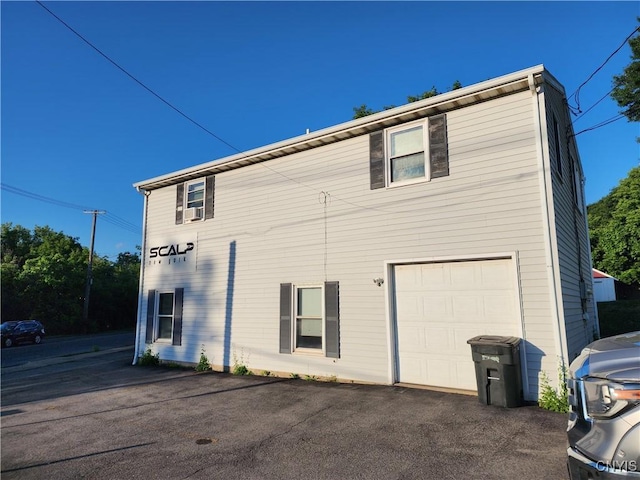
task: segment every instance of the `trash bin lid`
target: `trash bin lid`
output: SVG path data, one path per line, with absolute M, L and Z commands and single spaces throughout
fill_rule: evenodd
M 468 344 L 473 345 L 484 345 L 488 346 L 492 345 L 499 346 L 506 346 L 515 347 L 520 343 L 521 339 L 517 337 L 509 336 L 483 335 L 481 335 L 472 338 L 467 341 Z

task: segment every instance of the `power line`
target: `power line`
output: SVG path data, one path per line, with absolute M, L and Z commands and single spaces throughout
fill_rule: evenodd
M 35 0 L 39 5 L 99 54 L 135 82 L 186 119 L 233 150 L 245 156 L 243 152 L 239 149 L 211 131 L 189 116 L 135 77 L 92 43 L 39 1 L 39 0 Z M 305 184 L 261 163 L 262 166 L 283 177 L 289 180 L 317 192 L 317 189 Z
M 189 116 L 165 99 L 126 70 L 78 32 L 44 5 L 41 1 L 36 0 L 37 5 L 38 4 L 61 23 L 95 51 L 130 78 L 158 99 L 171 108 L 183 117 L 204 131 L 232 149 L 238 152 L 241 151 L 209 130 L 201 124 Z
M 70 209 L 83 211 L 93 211 L 97 209 L 81 205 L 63 201 L 24 190 L 4 183 L 0 183 L 0 188 L 5 191 L 31 199 Z M 109 223 L 135 234 L 140 234 L 141 228 L 115 215 L 105 212 L 104 220 Z
M 620 114 L 607 120 L 605 120 L 591 127 L 585 129 L 578 132 L 573 135 L 574 137 L 586 132 L 590 131 L 595 130 L 619 120 L 625 117 L 625 115 L 624 114 Z
M 615 88 L 614 86 L 611 90 L 604 95 L 585 111 L 583 112 L 574 119 L 573 124 L 575 125 L 576 122 L 583 117 L 590 111 L 611 94 Z
M 573 97 L 577 106 L 573 107 L 569 106 L 573 114 L 577 114 L 581 113 L 580 106 L 580 101 L 579 97 L 581 89 L 608 63 L 610 59 L 622 49 L 633 35 L 640 31 L 640 27 L 636 27 L 625 39 L 617 49 L 612 52 L 602 64 L 579 86 L 573 94 L 568 97 L 568 100 Z
M 0 183 L 0 188 L 5 191 L 40 201 L 67 208 L 84 211 L 85 210 L 91 210 L 93 208 L 82 205 L 75 204 L 58 200 L 21 189 L 4 183 Z

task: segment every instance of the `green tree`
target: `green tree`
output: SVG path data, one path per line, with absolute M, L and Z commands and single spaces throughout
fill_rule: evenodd
M 2 225 L 1 250 L 1 317 L 6 320 L 34 318 L 42 320 L 50 333 L 78 333 L 81 329 L 83 301 L 89 250 L 81 245 L 77 239 L 55 231 L 48 227 L 35 227 L 33 232 L 23 227 L 6 223 Z M 105 257 L 94 255 L 93 273 L 94 281 L 92 288 L 89 315 L 92 325 L 96 325 L 99 330 L 133 327 L 136 321 L 138 281 L 140 262 L 138 254 L 125 252 L 119 255 L 116 262 L 111 262 Z
M 627 117 L 629 121 L 636 122 L 640 120 L 640 34 L 632 38 L 628 42 L 631 48 L 632 53 L 631 58 L 631 63 L 624 69 L 622 74 L 613 77 L 613 90 L 611 95 L 622 109 L 621 113 Z M 636 33 L 640 31 L 640 26 L 636 31 Z
M 357 107 L 353 107 L 354 114 L 352 118 L 357 119 L 380 112 L 380 110 L 374 110 L 370 108 L 365 104 L 363 104 Z M 431 98 L 441 93 L 437 91 L 435 85 L 431 89 L 415 96 L 407 96 L 407 103 L 411 103 L 428 98 Z M 452 84 L 451 90 L 462 88 L 462 84 L 457 80 Z M 394 105 L 388 105 L 383 107 L 383 111 L 397 107 Z
M 607 196 L 594 204 L 588 206 L 588 213 L 593 261 L 594 267 L 615 276 L 621 281 L 627 283 L 640 283 L 640 167 L 635 167 L 629 173 Z
M 364 104 L 363 104 L 358 107 L 353 107 L 354 114 L 352 119 L 356 119 L 371 115 L 378 112 L 375 111 L 368 107 Z
M 13 226 L 10 222 L 1 225 L 0 250 L 1 259 L 0 272 L 1 280 L 0 285 L 1 313 L 2 319 L 11 319 L 26 318 L 31 313 L 27 303 L 23 301 L 25 286 L 21 274 L 24 264 L 29 257 L 32 245 L 32 236 L 29 230 L 20 226 Z
M 94 266 L 93 275 L 94 279 L 90 307 L 90 316 L 97 325 L 99 331 L 128 328 L 135 325 L 137 312 L 138 288 L 140 265 L 140 257 L 135 253 L 125 252 L 119 254 L 115 263 L 100 259 Z
M 71 333 L 78 328 L 81 320 L 88 250 L 82 247 L 76 238 L 70 237 L 61 232 L 55 232 L 49 227 L 36 226 L 34 230 L 30 258 L 26 261 L 20 274 L 24 287 L 25 298 L 37 299 L 32 308 L 31 317 L 39 319 L 47 323 L 50 329 L 63 333 Z
M 411 103 L 428 98 L 434 97 L 435 96 L 439 94 L 439 93 L 434 85 L 430 90 L 423 92 L 423 93 L 416 96 L 408 96 L 407 99 L 407 103 Z

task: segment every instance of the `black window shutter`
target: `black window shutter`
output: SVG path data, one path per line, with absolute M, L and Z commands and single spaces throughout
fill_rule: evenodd
M 370 188 L 371 190 L 385 187 L 385 161 L 384 138 L 384 131 L 378 131 L 370 134 Z
M 449 165 L 447 139 L 447 131 L 446 118 L 445 114 L 429 117 L 429 151 L 431 178 L 445 177 L 449 175 Z
M 292 311 L 292 284 L 280 284 L 280 353 L 291 353 L 292 351 L 291 339 Z
M 562 178 L 562 161 L 560 137 L 560 131 L 558 123 L 556 118 L 554 114 L 553 119 L 554 138 L 555 148 L 556 164 L 558 175 Z
M 146 332 L 145 343 L 152 343 L 154 335 L 154 320 L 155 298 L 156 290 L 149 290 L 148 293 L 147 314 L 146 321 Z
M 211 175 L 206 177 L 205 202 L 205 219 L 209 219 L 214 218 L 215 189 L 215 176 Z
M 183 223 L 183 215 L 184 193 L 184 185 L 185 184 L 181 183 L 176 186 L 177 187 L 176 202 L 176 207 L 175 224 L 177 225 Z
M 182 331 L 182 314 L 183 306 L 184 288 L 175 288 L 174 309 L 174 319 L 172 341 L 172 345 L 181 345 Z
M 339 358 L 339 282 L 325 282 L 325 318 L 326 324 L 325 328 L 326 336 L 326 340 L 325 344 L 327 357 Z

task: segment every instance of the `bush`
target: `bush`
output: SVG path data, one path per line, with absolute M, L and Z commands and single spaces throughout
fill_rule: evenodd
M 201 349 L 200 358 L 199 357 L 199 362 L 194 369 L 198 372 L 208 371 L 212 369 L 208 359 L 205 353 L 204 344 Z
M 569 413 L 568 393 L 568 389 L 566 381 L 566 367 L 561 367 L 558 372 L 559 382 L 559 388 L 557 390 L 550 385 L 549 379 L 546 373 L 542 372 L 540 391 L 538 404 L 541 408 L 555 412 L 564 413 Z
M 141 357 L 139 357 L 137 364 L 141 366 L 157 366 L 160 364 L 159 357 L 159 353 L 153 354 L 153 353 L 150 347 L 148 347 Z

